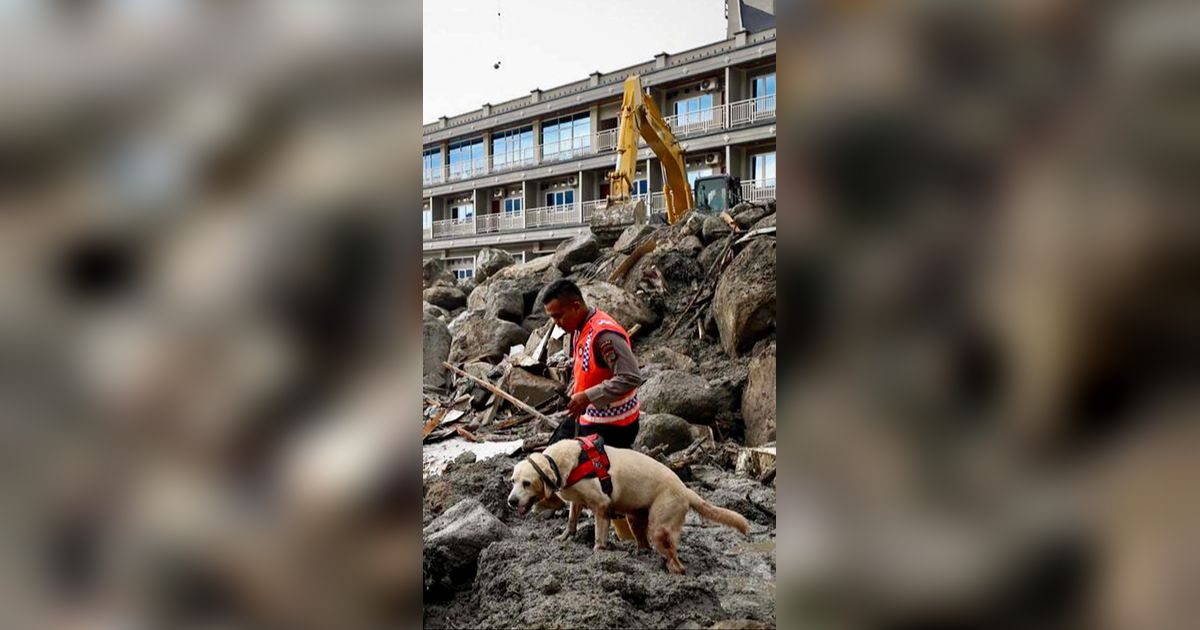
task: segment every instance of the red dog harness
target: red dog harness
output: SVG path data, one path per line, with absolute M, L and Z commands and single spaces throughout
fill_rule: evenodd
M 571 472 L 563 487 L 568 487 L 588 477 L 598 477 L 605 495 L 612 496 L 612 482 L 609 473 L 610 462 L 603 445 L 603 439 L 598 435 L 594 434 L 575 438 L 580 443 L 581 449 L 579 457 L 579 463 Z

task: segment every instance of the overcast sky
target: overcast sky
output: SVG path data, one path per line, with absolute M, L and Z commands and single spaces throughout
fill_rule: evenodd
M 593 71 L 607 72 L 651 60 L 659 52 L 673 53 L 725 39 L 724 0 L 424 0 L 423 9 L 423 121 L 432 123 L 441 115 L 453 116 L 479 108 L 485 101 L 494 104 L 529 94 L 534 88 L 547 89 L 586 78 Z M 500 70 L 492 69 L 497 61 L 501 62 Z

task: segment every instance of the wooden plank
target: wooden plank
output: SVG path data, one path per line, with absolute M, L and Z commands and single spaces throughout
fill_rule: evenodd
M 482 440 L 464 428 L 460 426 L 455 428 L 456 432 L 465 439 L 477 443 L 482 441 Z
M 646 254 L 655 249 L 657 243 L 655 239 L 651 238 L 637 248 L 627 256 L 608 278 L 608 282 L 615 284 L 626 275 L 630 268 L 634 265 Z
M 503 390 L 456 367 L 447 362 L 443 362 L 444 366 L 465 377 L 479 384 L 489 391 L 511 403 L 518 408 L 533 415 L 534 417 L 548 421 L 549 418 L 534 408 L 514 397 Z
M 525 423 L 533 419 L 532 415 L 526 415 L 509 419 L 502 422 L 496 428 L 502 430 Z
M 440 412 L 434 415 L 424 426 L 422 436 L 423 439 L 429 435 L 440 423 L 442 419 L 450 409 L 448 408 L 442 408 Z

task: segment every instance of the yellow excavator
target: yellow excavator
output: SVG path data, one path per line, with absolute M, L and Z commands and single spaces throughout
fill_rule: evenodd
M 613 240 L 629 225 L 648 222 L 645 200 L 633 200 L 631 194 L 636 168 L 639 138 L 645 139 L 661 162 L 664 174 L 665 222 L 672 224 L 694 209 L 703 214 L 717 214 L 741 202 L 740 179 L 727 175 L 717 175 L 698 178 L 689 189 L 683 151 L 652 98 L 646 98 L 639 74 L 625 79 L 623 101 L 618 123 L 617 148 L 618 154 L 616 170 L 609 173 L 610 193 L 603 205 L 596 208 L 590 219 L 591 231 L 602 240 Z

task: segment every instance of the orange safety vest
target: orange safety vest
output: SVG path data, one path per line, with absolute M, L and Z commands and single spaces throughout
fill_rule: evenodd
M 624 328 L 609 315 L 597 308 L 574 337 L 574 366 L 573 371 L 574 393 L 582 392 L 614 376 L 611 367 L 603 368 L 595 361 L 594 338 L 600 333 L 606 331 L 615 331 L 622 335 L 628 344 L 631 340 Z M 607 408 L 601 409 L 589 404 L 579 419 L 580 425 L 595 424 L 605 424 L 613 426 L 626 426 L 638 418 L 640 406 L 636 388 L 625 396 L 611 403 Z

